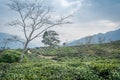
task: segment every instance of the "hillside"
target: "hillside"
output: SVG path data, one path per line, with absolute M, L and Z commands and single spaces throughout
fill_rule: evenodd
M 0 31 L 0 50 L 2 46 L 3 48 L 4 44 L 4 39 L 9 39 L 13 38 L 14 35 L 6 33 L 1 33 Z M 12 49 L 23 48 L 23 44 L 19 42 L 9 42 L 6 47 L 8 47 Z M 33 49 L 34 45 L 35 44 L 30 43 L 29 45 L 30 49 L 32 47 Z M 24 39 L 18 37 L 18 39 L 24 41 Z
M 114 41 L 116 42 L 101 44 L 95 44 L 89 45 L 89 47 L 83 45 L 77 46 L 66 46 L 58 48 L 53 48 L 55 49 L 50 48 L 42 49 L 33 49 L 31 50 L 32 54 L 28 54 L 26 57 L 28 61 L 27 61 L 23 63 L 0 63 L 0 73 L 1 71 L 0 78 L 2 80 L 120 80 L 120 45 L 120 41 Z M 3 59 L 1 55 L 0 59 L 2 61 L 8 61 L 15 60 L 7 57 L 7 54 Z M 6 51 L 1 54 L 7 52 L 11 53 L 12 56 L 13 52 L 19 53 L 19 50 L 6 50 Z M 48 56 L 51 56 L 51 58 L 48 58 Z M 43 55 L 44 56 L 39 56 L 39 55 Z
M 6 33 L 0 33 L 0 47 L 3 47 L 4 45 L 4 39 L 10 39 L 14 36 L 13 35 Z M 24 46 L 19 42 L 9 42 L 6 47 L 13 48 L 22 48 Z
M 120 40 L 120 34 L 119 36 L 120 32 L 120 29 L 114 31 L 110 31 L 104 34 L 102 33 L 97 34 L 90 36 L 92 37 L 91 42 L 91 44 L 98 44 L 99 42 L 100 37 L 102 39 L 104 39 L 103 43 L 108 43 L 114 41 Z M 69 46 L 73 46 L 82 44 L 86 44 L 86 38 L 89 36 L 85 37 L 84 37 L 77 40 L 71 41 L 73 42 L 68 43 Z

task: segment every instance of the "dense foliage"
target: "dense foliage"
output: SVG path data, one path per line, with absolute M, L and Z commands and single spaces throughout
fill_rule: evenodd
M 7 63 L 18 62 L 19 61 L 21 52 L 14 50 L 7 50 L 3 52 L 0 57 L 0 62 L 9 62 Z
M 42 44 L 43 42 L 45 46 L 46 45 L 53 47 L 59 44 L 60 42 L 60 40 L 58 38 L 58 33 L 52 30 L 48 30 L 50 31 L 45 31 L 43 35 L 43 37 Z
M 0 74 L 1 80 L 105 80 L 119 80 L 120 78 L 120 61 L 114 60 L 111 63 L 109 60 L 107 61 L 86 62 L 82 62 L 78 59 L 66 60 L 68 61 L 62 62 L 55 62 L 50 60 L 46 60 L 44 59 L 39 62 L 21 63 L 23 64 L 18 63 L 8 64 L 7 63 L 5 64 L 1 63 L 0 66 Z
M 0 63 L 0 80 L 120 80 L 120 46 L 118 42 L 114 42 L 116 43 L 105 44 L 95 45 L 84 46 L 86 45 L 70 47 L 63 46 L 65 47 L 53 48 L 54 49 L 49 48 L 33 49 L 31 50 L 32 54 L 27 55 L 29 58 L 28 62 L 22 63 Z M 40 56 L 41 54 L 42 56 L 42 57 Z M 49 58 L 50 57 L 52 58 Z

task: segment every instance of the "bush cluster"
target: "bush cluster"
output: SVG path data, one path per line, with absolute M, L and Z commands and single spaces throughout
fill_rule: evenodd
M 6 50 L 1 54 L 0 58 L 0 62 L 4 62 L 9 63 L 18 62 L 20 60 L 20 56 L 21 52 L 14 50 Z
M 113 64 L 106 62 L 99 61 L 97 62 L 91 62 L 90 64 L 86 63 L 81 63 L 81 62 L 76 60 L 76 62 L 74 61 L 58 62 L 49 61 L 45 62 L 44 61 L 38 62 L 22 63 L 23 64 L 15 63 L 10 64 L 12 65 L 4 64 L 0 63 L 0 79 L 3 80 L 119 80 L 120 78 L 120 68 L 118 63 Z

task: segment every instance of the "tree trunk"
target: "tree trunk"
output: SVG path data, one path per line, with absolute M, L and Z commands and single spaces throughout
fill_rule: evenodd
M 25 45 L 24 46 L 23 51 L 20 57 L 20 62 L 23 62 L 23 59 L 25 54 L 27 50 L 27 48 L 29 41 L 26 41 Z

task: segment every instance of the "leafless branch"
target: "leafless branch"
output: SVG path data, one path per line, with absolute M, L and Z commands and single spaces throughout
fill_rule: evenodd
M 71 17 L 71 15 L 64 17 L 60 17 L 57 19 L 55 19 L 51 16 L 52 14 L 51 8 L 49 6 L 45 6 L 43 3 L 39 3 L 34 1 L 35 2 L 26 2 L 22 0 L 23 1 L 18 0 L 20 1 L 16 0 L 11 0 L 11 3 L 7 5 L 11 8 L 9 9 L 11 9 L 17 12 L 18 13 L 20 18 L 18 20 L 11 22 L 11 24 L 9 25 L 14 26 L 21 26 L 23 30 L 24 35 L 26 39 L 26 41 L 24 47 L 24 51 L 26 50 L 29 42 L 38 37 L 45 31 L 50 28 L 58 25 L 66 24 L 70 24 L 70 22 L 66 20 L 70 17 Z M 39 31 L 41 32 L 38 32 Z

